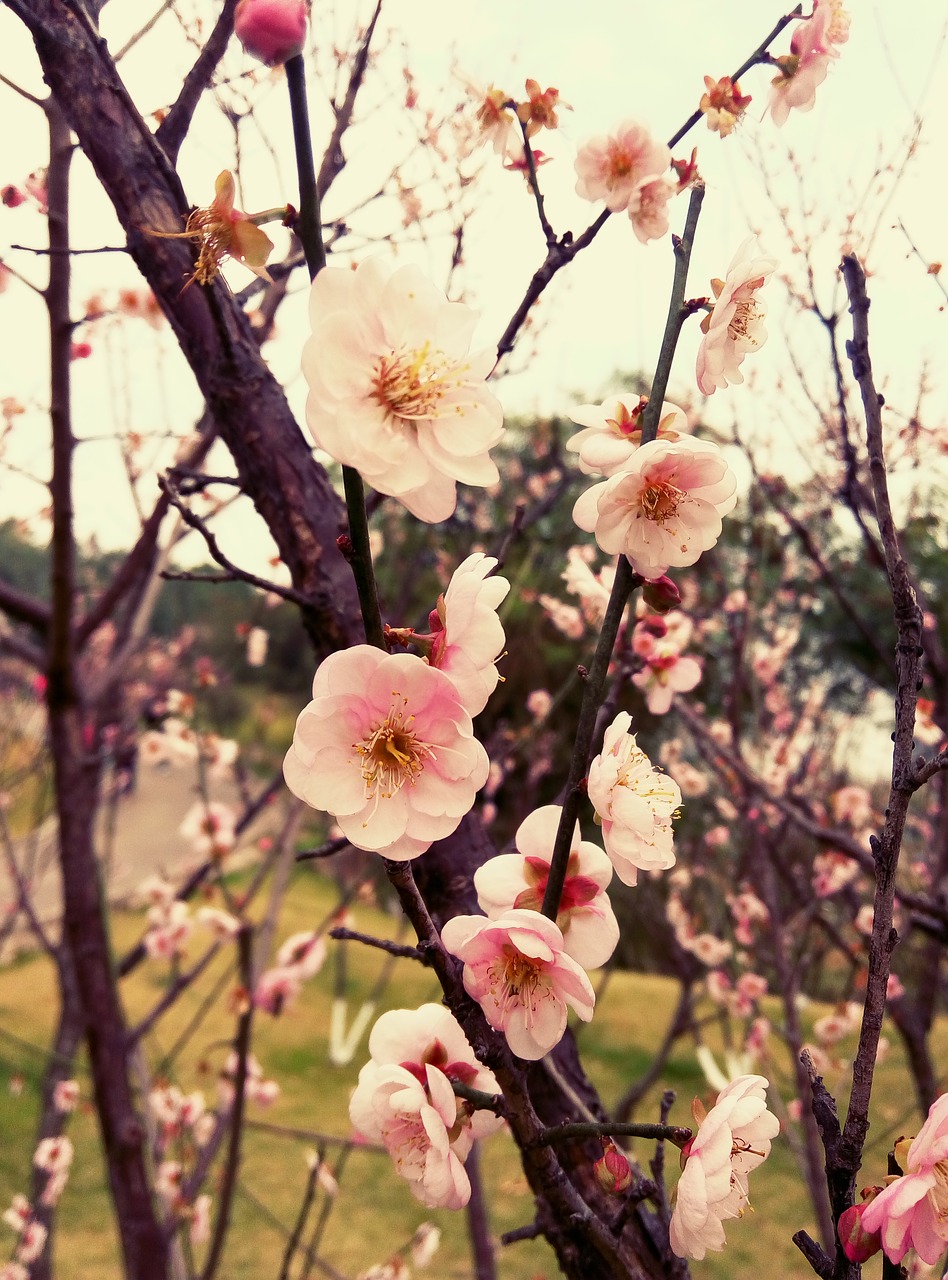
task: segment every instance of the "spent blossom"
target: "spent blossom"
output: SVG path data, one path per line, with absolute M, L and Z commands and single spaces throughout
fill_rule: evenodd
M 602 751 L 590 764 L 587 787 L 589 798 L 601 823 L 605 848 L 620 880 L 629 885 L 636 885 L 639 870 L 666 870 L 675 864 L 672 823 L 682 801 L 680 789 L 672 778 L 654 766 L 629 731 L 632 716 L 621 711 L 605 731 Z
M 372 646 L 360 645 L 329 655 L 315 672 L 312 701 L 301 712 L 283 770 L 290 790 L 314 808 L 333 814 L 340 829 L 353 845 L 400 861 L 421 855 L 433 842 L 452 833 L 472 806 L 475 794 L 487 779 L 489 764 L 485 750 L 473 736 L 471 719 L 449 677 L 412 654 L 386 654 Z
M 610 958 L 618 942 L 619 928 L 606 889 L 613 876 L 612 862 L 598 846 L 581 838 L 580 827 L 576 821 L 556 923 L 562 932 L 565 953 L 586 969 L 599 967 Z M 513 908 L 540 911 L 548 881 L 554 844 L 562 811 L 561 805 L 546 805 L 532 812 L 519 826 L 515 839 L 517 854 L 502 854 L 488 860 L 475 872 L 474 883 L 481 909 L 494 920 Z
M 702 1260 L 708 1250 L 720 1251 L 726 1242 L 722 1221 L 741 1216 L 749 1204 L 748 1174 L 769 1155 L 772 1140 L 779 1131 L 779 1121 L 766 1107 L 767 1079 L 756 1075 L 743 1075 L 719 1092 L 715 1106 L 706 1114 L 697 1099 L 693 1108 L 698 1131 L 682 1151 L 684 1166 L 678 1186 L 669 1232 L 671 1247 L 676 1256 Z
M 470 346 L 476 315 L 465 304 L 449 302 L 414 264 L 394 269 L 377 257 L 362 262 L 356 270 L 327 267 L 313 281 L 310 297 L 312 336 L 303 348 L 302 369 L 309 388 L 306 410 L 308 427 L 317 443 L 338 461 L 359 471 L 368 484 L 402 502 L 419 519 L 437 523 L 451 516 L 456 506 L 456 481 L 483 487 L 497 482 L 499 474 L 487 451 L 503 437 L 503 409 L 484 384 L 497 358 L 492 350 L 471 355 Z
M 274 247 L 272 242 L 258 224 L 258 220 L 270 220 L 274 211 L 249 216 L 235 207 L 236 184 L 232 172 L 225 170 L 220 173 L 215 182 L 215 196 L 208 208 L 199 208 L 190 214 L 183 233 L 151 232 L 164 238 L 183 238 L 195 241 L 199 247 L 197 261 L 192 279 L 203 285 L 211 284 L 218 274 L 222 263 L 230 258 L 242 264 L 260 278 L 272 281 L 265 264 Z
M 862 1215 L 862 1228 L 867 1233 L 881 1232 L 882 1248 L 891 1262 L 899 1263 L 911 1247 L 925 1263 L 933 1264 L 939 1260 L 948 1246 L 948 1094 L 943 1094 L 932 1104 L 925 1122 L 916 1137 L 911 1140 L 904 1138 L 896 1145 L 895 1152 L 899 1166 L 905 1171 L 904 1176 L 895 1179 L 875 1198 Z
M 585 474 L 601 474 L 609 477 L 625 467 L 641 443 L 641 419 L 648 402 L 647 396 L 621 393 L 607 398 L 599 405 L 586 404 L 578 406 L 570 412 L 570 419 L 585 429 L 567 439 L 566 448 L 579 454 L 579 468 Z M 660 413 L 657 438 L 676 442 L 688 429 L 686 416 L 678 406 L 664 401 Z
M 671 567 L 694 565 L 702 553 L 714 546 L 722 530 L 722 519 L 737 503 L 737 481 L 721 451 L 710 441 L 690 439 L 673 442 L 656 440 L 639 447 L 623 470 L 584 492 L 574 504 L 573 519 L 580 528 L 595 534 L 599 547 L 609 554 L 625 554 L 635 572 L 648 579 L 660 578 Z
M 559 1042 L 566 1028 L 568 1004 L 584 1022 L 591 1020 L 596 997 L 585 971 L 565 953 L 562 933 L 556 924 L 534 910 L 511 909 L 492 921 L 478 916 L 456 916 L 445 925 L 441 936 L 446 949 L 463 960 L 463 985 L 470 996 L 479 1003 L 490 1026 L 503 1032 L 512 1051 L 525 1060 L 539 1060 Z
M 708 396 L 731 383 L 738 384 L 744 381 L 740 368 L 746 352 L 760 348 L 767 338 L 764 322 L 765 308 L 758 296 L 760 289 L 769 279 L 777 265 L 776 259 L 760 255 L 754 237 L 750 236 L 742 243 L 729 264 L 725 280 L 715 279 L 710 283 L 716 300 L 710 314 L 703 319 L 701 326 L 704 336 L 698 351 L 696 372 L 699 389 Z
M 699 102 L 699 109 L 704 113 L 709 130 L 718 132 L 722 137 L 728 136 L 742 117 L 751 100 L 751 95 L 741 95 L 739 83 L 726 76 L 716 81 L 711 77 L 705 75 L 704 80 L 706 91 Z

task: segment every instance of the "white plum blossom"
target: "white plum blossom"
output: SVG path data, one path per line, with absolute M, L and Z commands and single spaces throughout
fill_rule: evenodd
M 471 355 L 470 344 L 476 316 L 465 304 L 449 302 L 414 264 L 393 269 L 378 258 L 369 258 L 354 271 L 328 266 L 315 277 L 310 296 L 312 335 L 304 347 L 302 366 L 309 389 L 306 412 L 308 426 L 317 444 L 338 461 L 358 470 L 369 485 L 400 500 L 417 518 L 433 523 L 447 519 L 456 507 L 456 481 L 483 487 L 495 483 L 500 476 L 487 451 L 503 437 L 503 409 L 484 383 L 497 359 L 493 350 Z
M 566 448 L 579 454 L 579 469 L 585 474 L 600 474 L 609 477 L 625 467 L 641 443 L 641 420 L 648 403 L 648 397 L 627 393 L 607 397 L 600 405 L 585 404 L 575 407 L 570 413 L 571 420 L 584 429 L 571 436 L 566 443 Z M 662 402 L 657 438 L 672 441 L 678 440 L 688 431 L 687 417 L 680 408 L 669 402 Z
M 635 572 L 647 579 L 659 579 L 671 567 L 691 566 L 716 543 L 722 528 L 722 519 L 737 503 L 737 481 L 721 451 L 710 441 L 691 439 L 672 442 L 657 439 L 639 447 L 622 470 L 583 493 L 574 505 L 573 519 L 581 529 L 594 533 L 599 547 L 609 554 L 625 554 Z
M 562 932 L 564 951 L 585 969 L 596 968 L 606 963 L 618 943 L 619 927 L 606 891 L 613 874 L 612 864 L 601 848 L 581 838 L 579 822 L 575 825 L 556 923 Z M 540 912 L 549 876 L 553 848 L 562 810 L 559 805 L 546 805 L 532 812 L 519 827 L 514 840 L 519 853 L 499 855 L 488 860 L 475 872 L 474 883 L 481 909 L 493 920 L 512 909 L 528 909 Z
M 766 1158 L 770 1151 L 771 1141 L 779 1131 L 779 1121 L 766 1107 L 767 1079 L 756 1075 L 739 1076 L 721 1091 L 713 1108 L 705 1115 L 696 1099 L 694 1111 L 699 1130 L 683 1150 L 684 1168 L 678 1184 L 669 1233 L 672 1250 L 677 1256 L 701 1260 L 708 1250 L 720 1251 L 726 1242 L 722 1221 L 742 1215 L 749 1203 L 747 1175 Z
M 564 950 L 562 933 L 557 925 L 535 910 L 511 909 L 493 921 L 477 916 L 458 916 L 448 921 L 441 933 L 445 948 L 464 962 L 462 982 L 469 995 L 480 1004 L 489 1025 L 503 1032 L 513 1053 L 526 1060 L 538 1060 L 558 1043 L 566 1029 L 568 1004 L 584 1022 L 592 1018 L 596 997 L 585 971 Z
M 313 807 L 333 814 L 345 837 L 355 846 L 398 860 L 412 859 L 455 830 L 488 776 L 489 762 L 483 747 L 473 736 L 472 721 L 449 677 L 416 656 L 402 653 L 389 655 L 366 644 L 331 654 L 316 670 L 312 701 L 301 711 L 283 769 L 290 790 Z
M 181 838 L 191 843 L 195 853 L 204 858 L 221 858 L 233 849 L 237 841 L 236 828 L 236 815 L 230 806 L 222 802 L 199 799 L 190 808 L 182 821 L 179 831 Z
M 430 662 L 450 678 L 456 689 L 462 706 L 472 717 L 482 711 L 499 680 L 496 662 L 504 647 L 505 633 L 496 612 L 509 591 L 510 585 L 506 578 L 490 574 L 498 563 L 496 558 L 475 552 L 460 564 L 454 573 L 446 591 L 431 614 L 429 622 L 434 636 Z
M 701 326 L 704 336 L 698 351 L 696 373 L 699 389 L 708 396 L 729 384 L 741 384 L 744 380 L 740 368 L 746 353 L 764 345 L 768 336 L 764 325 L 765 307 L 757 294 L 776 269 L 777 260 L 760 254 L 756 244 L 756 237 L 750 236 L 742 243 L 729 264 L 725 280 L 715 279 L 711 282 L 716 301 L 712 310 L 704 319 Z
M 605 848 L 620 880 L 629 885 L 636 885 L 639 871 L 667 870 L 675 864 L 672 821 L 682 802 L 680 788 L 669 775 L 656 768 L 638 746 L 634 735 L 629 733 L 631 715 L 621 711 L 605 731 L 602 751 L 590 764 L 587 787 L 589 797 L 602 824 Z

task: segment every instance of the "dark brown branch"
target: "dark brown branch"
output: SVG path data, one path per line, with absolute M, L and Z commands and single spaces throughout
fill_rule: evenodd
M 42 637 L 45 637 L 50 621 L 50 607 L 44 602 L 27 594 L 12 585 L 0 580 L 0 610 L 13 620 L 27 624 Z
M 354 58 L 344 100 L 335 110 L 335 124 L 317 175 L 316 186 L 319 199 L 323 199 L 346 163 L 341 144 L 342 140 L 352 121 L 356 101 L 364 79 L 367 67 L 371 43 L 382 8 L 382 0 L 378 0 L 372 18 Z
M 233 34 L 235 12 L 238 0 L 224 0 L 220 14 L 212 32 L 187 76 L 178 97 L 157 129 L 155 136 L 157 141 L 172 162 L 176 160 L 179 150 L 191 124 L 193 116 L 201 97 L 206 90 Z

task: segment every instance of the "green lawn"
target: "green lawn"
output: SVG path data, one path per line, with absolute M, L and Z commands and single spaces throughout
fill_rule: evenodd
M 328 1027 L 334 965 L 332 960 L 280 1020 L 258 1017 L 255 1050 L 266 1073 L 280 1080 L 282 1095 L 270 1109 L 250 1108 L 251 1119 L 343 1138 L 348 1133 L 347 1100 L 366 1055 L 364 1044 L 349 1067 L 335 1068 L 328 1062 Z M 425 1210 L 392 1171 L 386 1156 L 355 1148 L 349 1156 L 321 1247 L 321 1256 L 349 1278 L 404 1244 L 421 1222 L 434 1220 L 444 1233 L 443 1247 L 428 1273 L 447 1279 L 470 1277 L 463 1214 Z M 0 1202 L 4 1208 L 16 1191 L 27 1190 L 38 1082 L 56 1005 L 49 962 L 34 956 L 0 971 Z M 277 1280 L 287 1234 L 297 1214 L 306 1178 L 306 1154 L 317 1140 L 249 1130 L 231 1236 L 220 1275 L 223 1280 Z M 789 1237 L 800 1225 L 813 1229 L 805 1193 L 786 1143 L 778 1139 L 771 1159 L 752 1179 L 755 1214 L 728 1226 L 728 1251 L 694 1267 L 694 1275 L 719 1280 L 753 1276 L 761 1267 L 786 1277 L 809 1274 Z M 611 978 L 592 1024 L 581 1030 L 585 1061 L 609 1106 L 647 1062 L 650 1047 L 658 1042 L 677 995 L 674 984 L 655 977 L 619 974 Z M 77 1152 L 71 1180 L 63 1199 L 56 1245 L 60 1276 L 120 1277 L 93 1116 L 87 1106 L 76 1113 L 70 1130 Z M 483 1146 L 483 1171 L 492 1191 L 492 1226 L 497 1234 L 532 1221 L 532 1204 L 511 1142 L 500 1133 Z M 233 1016 L 218 1002 L 168 1073 L 186 1092 L 200 1087 L 212 1103 L 216 1076 L 232 1033 Z M 896 1044 L 880 1069 L 877 1114 L 870 1151 L 872 1178 L 883 1174 L 888 1135 L 914 1129 L 910 1089 Z M 284 912 L 280 936 L 317 925 L 335 902 L 330 884 L 308 870 L 297 873 Z M 152 1068 L 178 1040 L 205 994 L 225 975 L 228 961 L 222 956 L 162 1023 L 148 1044 Z M 499 1256 L 502 1280 L 526 1280 L 558 1274 L 550 1251 L 540 1242 L 515 1244 Z M 669 1063 L 664 1083 L 679 1091 L 672 1119 L 687 1124 L 692 1095 L 709 1092 L 688 1047 L 682 1043 Z M 398 962 L 383 1007 L 413 1006 L 439 996 L 431 974 L 410 962 Z M 348 943 L 347 964 L 351 1016 L 373 984 L 384 958 L 379 952 Z M 160 997 L 168 972 L 150 961 L 123 984 L 132 1022 Z M 396 922 L 375 909 L 356 907 L 356 928 L 394 937 Z M 115 948 L 120 952 L 140 935 L 142 917 L 131 913 L 115 918 Z M 656 1118 L 653 1102 L 640 1111 L 639 1119 Z M 778 1060 L 773 1070 L 786 1081 L 787 1062 Z M 6 1085 L 20 1076 L 23 1090 L 17 1095 Z M 79 1068 L 85 1099 L 89 1096 L 87 1072 Z M 938 1048 L 948 1050 L 948 1036 L 942 1028 Z M 201 954 L 197 934 L 191 948 L 192 959 Z

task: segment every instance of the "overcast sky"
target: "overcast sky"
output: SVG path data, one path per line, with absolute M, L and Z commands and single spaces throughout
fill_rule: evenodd
M 723 141 L 700 124 L 675 151 L 683 156 L 696 144 L 707 189 L 688 292 L 704 293 L 751 229 L 790 275 L 799 267 L 773 205 L 787 207 L 796 232 L 814 238 L 818 285 L 827 306 L 834 297 L 836 264 L 849 234 L 860 251 L 872 227 L 878 229 L 870 258 L 875 364 L 891 403 L 911 409 L 922 362 L 931 363 L 931 412 L 946 417 L 946 319 L 943 295 L 908 249 L 899 219 L 928 259 L 948 258 L 944 212 L 948 169 L 945 7 L 941 0 L 918 0 L 907 23 L 905 6 L 852 2 L 852 35 L 808 114 L 793 113 L 781 131 L 764 115 L 770 72 L 758 67 L 742 83 L 754 99 L 739 133 Z M 540 172 L 555 230 L 581 230 L 598 210 L 574 195 L 573 154 L 583 140 L 632 117 L 661 137 L 668 137 L 698 103 L 704 74 L 723 75 L 740 63 L 768 32 L 783 10 L 768 0 L 676 0 L 662 5 L 596 0 L 577 7 L 558 0 L 482 0 L 464 6 L 437 0 L 386 0 L 387 31 L 406 41 L 421 100 L 442 101 L 455 67 L 518 95 L 526 75 L 557 88 L 574 110 L 562 113 L 559 134 L 537 140 L 554 160 Z M 669 240 L 640 246 L 623 216 L 612 219 L 596 243 L 559 278 L 542 302 L 537 348 L 521 372 L 503 379 L 497 390 L 509 411 L 567 412 L 577 398 L 602 397 L 615 370 L 651 369 L 658 351 L 672 266 Z M 184 432 L 196 413 L 196 401 L 167 332 L 156 347 L 151 329 L 132 324 L 93 338 L 94 356 L 75 366 L 77 421 L 83 434 L 106 437 L 117 426 Z M 479 342 L 494 345 L 543 254 L 543 241 L 522 178 L 497 169 L 484 184 L 483 204 L 467 238 L 465 287 L 482 314 Z M 717 393 L 706 412 L 710 421 L 768 424 L 779 378 L 786 374 L 788 342 L 799 359 L 821 359 L 819 325 L 787 311 L 773 285 L 769 343 L 754 357 L 751 384 Z M 0 301 L 6 342 L 0 345 L 0 392 L 41 408 L 46 386 L 44 318 L 40 302 L 14 284 Z M 278 79 L 264 85 L 260 118 L 267 136 L 278 141 L 276 162 L 255 130 L 244 130 L 241 160 L 248 206 L 253 210 L 296 198 L 288 146 L 284 145 L 285 94 Z M 105 441 L 80 450 L 80 528 L 112 546 L 126 542 L 135 524 L 131 505 L 120 498 L 113 450 Z M 172 100 L 193 54 L 168 13 L 122 64 L 143 112 Z M 42 115 L 0 84 L 5 128 L 0 183 L 16 182 L 45 162 Z M 370 192 L 397 155 L 391 104 L 353 139 L 347 182 L 325 216 L 343 212 L 359 185 Z M 217 171 L 234 165 L 233 137 L 209 107 L 182 153 L 181 171 L 194 203 L 207 203 Z M 297 369 L 305 322 L 303 287 L 280 314 L 280 337 L 266 352 L 299 412 L 305 392 Z M 81 163 L 76 169 L 75 244 L 122 243 L 108 209 Z M 39 283 L 43 269 L 32 256 L 6 248 L 10 243 L 43 244 L 44 228 L 38 212 L 0 209 L 0 256 Z M 10 12 L 0 8 L 0 71 L 35 92 L 43 91 L 29 42 Z M 76 260 L 76 311 L 90 294 L 135 281 L 132 265 L 118 254 Z M 158 7 L 139 0 L 109 0 L 101 19 L 113 50 Z M 315 30 L 321 44 L 346 33 L 369 6 L 318 1 Z M 911 162 L 886 203 L 873 182 L 875 170 L 901 154 L 919 115 L 925 122 Z M 22 481 L 1 478 L 0 514 L 25 514 L 42 506 L 42 495 Z M 671 386 L 693 401 L 697 323 L 685 330 Z M 44 472 L 47 440 L 42 413 L 11 455 L 18 464 Z M 443 241 L 401 251 L 443 277 L 450 247 Z M 329 124 L 318 85 L 311 90 L 316 149 Z M 264 548 L 248 525 L 232 534 L 259 565 Z M 210 0 L 178 0 L 181 12 L 214 14 Z M 233 76 L 250 66 L 236 45 L 225 66 Z M 686 200 L 673 207 L 672 228 L 681 229 Z M 227 278 L 239 290 L 248 276 L 232 267 Z M 116 498 L 106 504 L 91 495 L 105 485 Z M 790 32 L 785 31 L 773 50 L 787 52 Z M 381 63 L 394 68 L 394 43 Z

